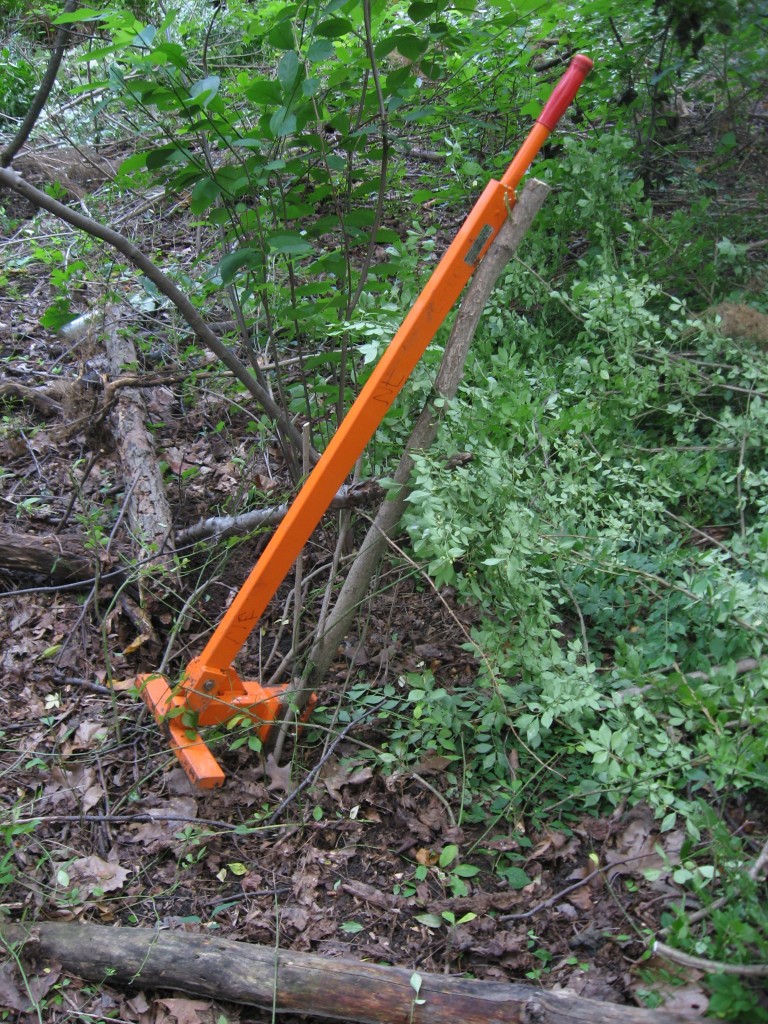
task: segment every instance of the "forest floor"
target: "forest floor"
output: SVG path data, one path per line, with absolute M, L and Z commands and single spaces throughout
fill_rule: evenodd
M 684 838 L 679 830 L 663 833 L 645 807 L 549 824 L 521 820 L 468 823 L 461 804 L 445 796 L 446 761 L 427 749 L 416 769 L 385 776 L 361 751 L 386 741 L 386 722 L 374 714 L 349 730 L 333 750 L 333 707 L 355 677 L 397 687 L 404 673 L 428 664 L 439 684 L 449 686 L 475 672 L 460 625 L 470 625 L 472 612 L 406 574 L 374 601 L 364 637 L 352 638 L 340 653 L 320 699 L 331 731 L 309 730 L 281 767 L 244 748 L 218 751 L 229 777 L 221 791 L 195 792 L 132 688 L 137 672 L 155 670 L 172 639 L 175 665 L 194 655 L 260 552 L 262 537 L 247 539 L 223 553 L 213 541 L 188 547 L 180 602 L 158 603 L 148 630 L 136 610 L 147 595 L 120 571 L 135 555 L 120 509 L 126 496 L 109 420 L 94 422 L 104 380 L 100 353 L 92 339 L 71 346 L 39 323 L 53 299 L 49 267 L 33 254 L 37 246 L 61 246 L 60 229 L 46 219 L 19 222 L 5 243 L 7 284 L 0 312 L 0 351 L 5 381 L 31 388 L 63 381 L 78 386 L 46 413 L 18 396 L 5 398 L 0 436 L 0 529 L 4 539 L 25 535 L 80 552 L 98 576 L 85 583 L 55 583 L 18 565 L 0 568 L 1 750 L 3 907 L 14 919 L 87 921 L 211 933 L 261 945 L 365 959 L 426 971 L 556 987 L 603 1001 L 641 1005 L 650 997 L 695 1018 L 707 1005 L 698 973 L 647 959 L 647 936 L 661 932 L 666 909 L 681 896 L 668 867 Z M 285 481 L 277 451 L 254 454 L 251 413 L 220 394 L 201 368 L 193 397 L 166 344 L 163 314 L 136 313 L 126 302 L 125 317 L 146 340 L 143 371 L 160 375 L 145 395 L 177 532 L 216 510 L 242 508 L 256 480 L 262 495 L 281 494 Z M 35 989 L 46 1020 L 111 1019 L 147 1024 L 270 1020 L 271 1013 L 232 1005 L 218 1006 L 171 992 L 125 992 L 61 977 L 55 969 Z M 181 255 L 191 243 L 186 216 L 161 207 L 153 213 L 153 245 Z M 0 972 L 0 1000 L 26 1018 L 30 998 L 8 964 Z M 280 636 L 280 599 L 242 668 L 261 674 L 260 651 Z M 327 560 L 335 549 L 336 525 L 329 515 L 312 540 L 309 563 Z M 203 594 L 183 630 L 171 633 L 181 605 L 200 586 Z M 745 809 L 736 803 L 726 811 L 733 829 L 749 827 Z M 518 853 L 519 874 L 497 871 L 502 854 Z M 77 297 L 83 312 L 101 300 L 88 285 Z M 441 851 L 457 846 L 456 860 L 441 864 Z M 316 767 L 311 786 L 294 789 Z M 259 823 L 280 808 L 273 825 Z

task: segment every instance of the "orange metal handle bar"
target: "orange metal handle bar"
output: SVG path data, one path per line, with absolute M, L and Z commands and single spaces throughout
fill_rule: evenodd
M 200 656 L 190 663 L 187 672 L 191 692 L 199 689 L 207 672 L 228 669 L 325 512 L 344 479 L 364 449 L 503 224 L 515 199 L 514 191 L 542 145 L 573 98 L 593 64 L 588 57 L 575 56 L 537 122 L 501 181 L 490 181 L 454 239 L 300 491 L 252 571 L 225 614 Z M 190 706 L 208 701 L 203 693 L 188 692 Z

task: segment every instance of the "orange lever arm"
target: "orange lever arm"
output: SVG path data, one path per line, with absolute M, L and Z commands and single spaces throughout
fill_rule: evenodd
M 575 55 L 529 135 L 500 182 L 493 180 L 488 184 L 402 324 L 305 483 L 199 657 L 191 662 L 187 671 L 189 689 L 198 690 L 207 671 L 224 671 L 229 667 L 311 535 L 353 465 L 363 451 L 504 222 L 515 199 L 514 191 L 537 153 L 573 98 L 593 64 L 589 57 Z

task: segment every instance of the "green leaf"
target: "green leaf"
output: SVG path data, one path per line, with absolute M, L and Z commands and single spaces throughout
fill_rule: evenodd
M 298 78 L 301 67 L 297 53 L 293 50 L 289 50 L 284 54 L 279 63 L 277 74 L 284 95 L 289 96 L 292 94 Z
M 413 2 L 408 9 L 408 16 L 412 21 L 417 22 L 427 20 L 436 14 L 437 5 L 435 3 L 423 2 Z
M 451 872 L 451 874 L 465 878 L 470 878 L 475 876 L 480 872 L 480 868 L 467 864 L 458 864 Z
M 428 913 L 416 915 L 415 920 L 429 928 L 435 929 L 443 926 L 443 920 L 439 915 Z
M 438 863 L 441 868 L 445 868 L 453 862 L 457 858 L 459 850 L 457 844 L 447 844 L 442 850 L 439 857 Z
M 202 105 L 206 107 L 217 94 L 220 86 L 221 78 L 217 75 L 211 75 L 193 84 L 189 91 L 190 98 L 195 99 L 202 97 Z
M 427 119 L 427 118 L 434 117 L 436 112 L 434 106 L 426 106 L 406 112 L 403 116 L 403 120 L 406 122 L 415 122 Z
M 273 26 L 268 33 L 268 39 L 271 44 L 278 49 L 287 50 L 293 49 L 294 45 L 294 36 L 291 21 L 286 19 Z
M 283 137 L 293 133 L 296 130 L 297 124 L 296 116 L 288 108 L 283 106 L 271 116 L 269 123 L 269 130 L 273 137 Z
M 346 19 L 340 18 L 332 18 L 326 20 L 318 25 L 316 31 L 319 36 L 330 39 L 342 36 L 354 31 L 354 27 L 351 22 Z
M 244 247 L 223 257 L 218 268 L 223 284 L 228 284 L 234 279 L 238 271 L 244 268 L 249 269 L 259 269 L 263 264 L 263 258 L 260 251 L 248 247 Z
M 384 57 L 396 49 L 402 56 L 411 61 L 416 61 L 424 54 L 428 47 L 428 43 L 412 32 L 405 30 L 401 30 L 386 37 L 375 45 L 375 53 L 377 57 Z M 399 69 L 409 71 L 411 69 Z
M 521 889 L 530 884 L 531 880 L 524 870 L 514 865 L 499 872 L 505 878 L 512 889 L 517 890 Z
M 194 187 L 191 194 L 190 209 L 193 214 L 199 214 L 209 207 L 216 199 L 219 195 L 221 191 L 220 187 L 212 178 L 204 178 L 197 182 Z
M 62 14 L 57 17 L 53 20 L 52 24 L 57 25 L 62 25 L 80 22 L 86 22 L 100 20 L 106 20 L 108 14 L 104 12 L 100 12 L 86 8 L 81 8 L 74 11 Z
M 62 327 L 76 319 L 78 314 L 71 311 L 68 300 L 57 302 L 50 306 L 40 318 L 39 322 L 43 326 L 52 331 L 57 331 Z
M 245 90 L 245 96 L 250 100 L 258 104 L 280 104 L 282 97 L 282 92 L 276 81 L 259 78 L 251 81 Z
M 231 863 L 228 863 L 227 866 L 233 875 L 240 877 L 246 875 L 248 871 L 248 869 L 243 863 L 239 862 L 235 862 Z
M 284 255 L 293 256 L 302 256 L 307 255 L 313 252 L 313 248 L 307 240 L 297 233 L 289 232 L 278 232 L 269 236 L 269 244 L 271 249 Z
M 155 48 L 150 55 L 153 62 L 161 65 L 170 64 L 178 68 L 186 68 L 188 64 L 186 52 L 180 44 L 165 41 Z
M 341 928 L 342 931 L 349 934 L 356 934 L 364 930 L 364 925 L 355 921 L 347 921 L 342 923 Z
M 331 58 L 335 56 L 335 49 L 332 43 L 328 40 L 314 40 L 309 47 L 306 54 L 306 59 L 311 63 L 317 63 Z
M 165 145 L 146 154 L 146 167 L 151 170 L 160 168 L 173 161 L 178 155 L 179 151 L 177 146 L 173 145 Z
M 137 33 L 132 42 L 132 46 L 140 48 L 151 49 L 158 31 L 155 26 L 147 25 Z

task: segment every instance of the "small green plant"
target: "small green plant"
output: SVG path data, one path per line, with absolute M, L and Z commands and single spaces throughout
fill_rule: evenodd
M 418 1006 L 425 1005 L 425 1000 L 420 997 L 423 981 L 422 976 L 415 972 L 410 976 L 410 985 L 414 992 L 414 996 L 411 1003 L 409 1022 L 413 1024 L 415 1011 Z
M 474 877 L 480 872 L 480 868 L 470 864 L 459 862 L 459 847 L 454 844 L 448 844 L 441 850 L 435 870 L 438 880 L 447 887 L 454 897 L 463 897 L 469 895 L 466 880 Z
M 13 822 L 0 827 L 0 835 L 6 850 L 0 851 L 0 887 L 8 886 L 17 880 L 19 873 L 16 857 L 17 850 L 22 844 L 23 839 L 33 833 L 39 825 L 39 821 L 23 822 Z
M 553 959 L 553 954 L 548 949 L 544 948 L 540 945 L 540 941 L 533 929 L 527 932 L 528 939 L 527 946 L 528 950 L 534 958 L 540 962 L 540 966 L 534 968 L 526 973 L 526 977 L 534 981 L 538 981 L 543 976 L 549 972 L 550 966 Z

